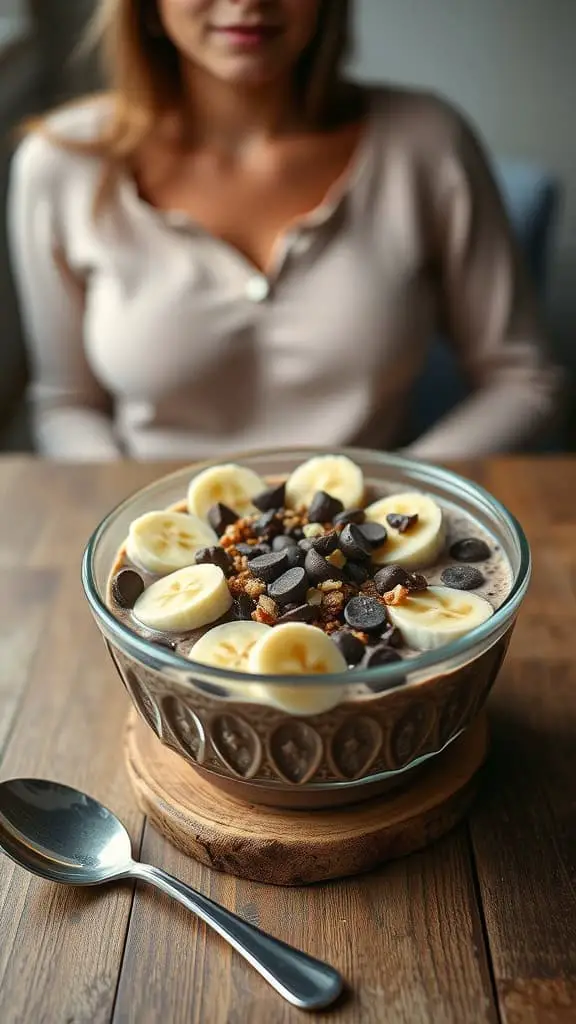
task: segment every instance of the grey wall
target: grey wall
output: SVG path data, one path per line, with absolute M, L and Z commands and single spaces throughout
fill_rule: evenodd
M 387 79 L 432 88 L 457 101 L 473 119 L 491 149 L 499 155 L 534 160 L 555 171 L 564 181 L 566 190 L 550 288 L 550 310 L 554 335 L 574 366 L 576 358 L 576 0 L 358 0 L 358 54 L 354 66 L 361 76 L 371 79 Z

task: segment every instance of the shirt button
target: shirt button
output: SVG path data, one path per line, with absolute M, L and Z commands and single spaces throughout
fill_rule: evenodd
M 246 287 L 246 295 L 249 300 L 255 303 L 259 303 L 263 302 L 269 297 L 271 289 L 268 279 L 263 275 L 255 275 L 248 280 Z

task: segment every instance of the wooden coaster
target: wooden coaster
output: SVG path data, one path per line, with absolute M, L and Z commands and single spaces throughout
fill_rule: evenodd
M 278 809 L 239 801 L 209 783 L 179 756 L 166 748 L 132 708 L 128 721 L 125 752 L 128 771 L 139 807 L 171 843 L 210 868 L 256 881 L 280 885 L 301 885 L 368 871 L 388 860 L 413 852 L 445 834 L 464 816 L 475 794 L 478 772 L 486 756 L 488 741 L 487 720 L 483 714 L 468 731 L 426 767 L 409 788 L 347 807 L 312 811 Z

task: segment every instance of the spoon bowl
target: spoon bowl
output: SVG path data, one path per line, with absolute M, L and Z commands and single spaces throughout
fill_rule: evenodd
M 288 1001 L 299 1008 L 310 1010 L 324 1008 L 336 1000 L 343 990 L 343 980 L 334 968 L 274 938 L 160 869 L 133 860 L 129 835 L 123 825 L 111 811 L 89 796 L 62 784 L 40 779 L 14 779 L 0 783 L 0 849 L 22 868 L 53 882 L 89 886 L 129 877 L 152 884 L 193 912 L 227 941 Z
M 68 786 L 42 779 L 15 779 L 0 784 L 0 848 L 22 867 L 48 880 L 77 885 L 93 885 L 118 878 L 130 872 L 132 862 L 130 838 L 125 828 L 112 812 L 90 797 Z

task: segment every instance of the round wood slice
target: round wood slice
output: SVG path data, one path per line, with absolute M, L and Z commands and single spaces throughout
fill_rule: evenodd
M 478 772 L 486 756 L 488 736 L 486 718 L 483 714 L 468 731 L 432 762 L 408 789 L 346 807 L 312 811 L 278 809 L 239 801 L 210 784 L 179 756 L 165 747 L 132 708 L 126 732 L 126 764 L 139 807 L 171 843 L 210 868 L 256 881 L 280 885 L 301 885 L 368 871 L 388 860 L 416 851 L 446 833 L 464 816 L 475 794 Z

